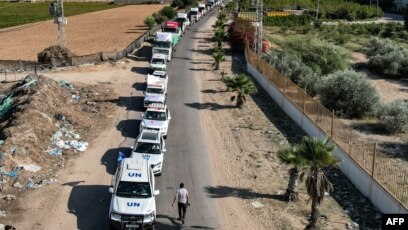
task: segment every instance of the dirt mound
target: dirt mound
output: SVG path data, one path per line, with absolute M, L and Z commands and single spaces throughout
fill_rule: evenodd
M 66 159 L 71 156 L 76 155 L 87 148 L 87 141 L 91 141 L 94 136 L 92 132 L 97 131 L 102 128 L 112 110 L 113 95 L 106 85 L 99 85 L 80 87 L 76 87 L 64 81 L 57 82 L 43 76 L 30 75 L 20 82 L 0 83 L 0 94 L 2 94 L 0 106 L 0 175 L 3 179 L 0 183 L 1 187 L 8 189 L 13 187 L 18 189 L 23 187 L 30 188 L 35 188 L 49 182 L 55 170 L 63 166 Z
M 50 64 L 55 67 L 66 66 L 72 65 L 71 64 L 71 57 L 74 56 L 72 52 L 68 49 L 66 47 L 56 46 L 52 46 L 43 50 L 42 52 L 38 53 L 38 62 L 44 63 L 46 64 Z

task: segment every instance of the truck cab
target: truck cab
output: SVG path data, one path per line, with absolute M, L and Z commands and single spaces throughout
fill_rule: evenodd
M 178 25 L 178 22 L 168 21 L 165 22 L 165 28 L 164 26 L 163 32 L 169 33 L 172 34 L 172 39 L 173 47 L 176 47 L 180 39 L 181 35 L 181 30 Z
M 205 16 L 207 13 L 206 5 L 204 4 L 199 4 L 198 8 L 202 16 Z
M 169 125 L 169 123 L 171 119 L 171 115 L 167 105 L 160 103 L 154 103 L 150 104 L 145 112 L 142 116 L 142 121 L 140 125 L 140 130 L 147 129 L 159 131 L 161 136 L 166 137 Z
M 155 71 L 159 70 L 160 71 L 166 71 L 167 65 L 167 58 L 165 54 L 157 53 L 156 53 L 152 55 L 152 58 L 150 62 L 150 71 L 148 72 L 152 73 Z
M 110 229 L 154 229 L 156 220 L 156 207 L 155 196 L 159 195 L 159 190 L 155 190 L 155 180 L 152 169 L 148 161 L 139 156 L 138 158 L 126 158 L 121 161 L 112 179 L 112 183 L 109 191 L 112 195 L 110 203 L 109 214 Z
M 155 39 L 153 43 L 152 50 L 152 54 L 164 54 L 166 57 L 167 61 L 170 61 L 172 56 L 174 47 L 173 46 L 172 38 L 172 34 L 163 32 L 157 32 L 156 35 Z
M 190 9 L 190 13 L 191 21 L 195 23 L 196 22 L 198 22 L 201 18 L 201 14 L 199 10 L 199 8 L 195 7 L 194 7 Z
M 165 152 L 167 151 L 165 146 L 165 142 L 159 131 L 156 130 L 142 129 L 139 135 L 135 141 L 131 155 L 131 158 L 140 158 L 147 159 L 152 169 L 154 175 L 160 176 L 162 172 L 163 158 Z
M 189 21 L 187 13 L 177 13 L 176 21 L 178 22 L 178 26 L 184 34 L 188 26 L 190 26 L 190 21 Z

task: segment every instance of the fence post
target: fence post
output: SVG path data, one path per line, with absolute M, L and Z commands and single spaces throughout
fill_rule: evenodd
M 34 69 L 35 76 L 37 73 L 37 64 L 35 64 Z
M 286 94 L 286 86 L 287 78 L 288 77 L 284 76 L 284 94 Z
M 349 143 L 349 148 L 348 155 L 351 156 L 352 156 L 352 142 L 350 138 Z
M 331 134 L 331 138 L 333 141 L 333 137 L 334 123 L 334 117 L 335 119 L 334 114 L 334 110 L 332 110 L 332 114 L 331 125 L 331 131 L 330 136 Z
M 305 87 L 303 94 L 303 111 L 305 114 L 305 110 L 306 98 L 306 89 Z
M 374 143 L 373 159 L 372 165 L 372 169 L 371 174 L 372 178 L 374 178 L 375 169 L 376 153 L 377 143 Z

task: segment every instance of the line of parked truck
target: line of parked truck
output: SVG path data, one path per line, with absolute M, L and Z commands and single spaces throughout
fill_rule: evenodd
M 109 190 L 112 195 L 109 211 L 109 225 L 111 229 L 154 229 L 156 220 L 156 205 L 155 196 L 159 195 L 159 191 L 155 187 L 155 176 L 160 176 L 163 168 L 164 153 L 167 151 L 165 141 L 168 131 L 169 123 L 171 119 L 171 115 L 166 103 L 168 81 L 169 77 L 167 73 L 167 62 L 170 61 L 174 51 L 181 37 L 186 31 L 188 27 L 199 20 L 216 6 L 221 4 L 221 0 L 208 0 L 207 4 L 199 4 L 199 7 L 191 8 L 188 13 L 178 13 L 175 20 L 165 22 L 165 26 L 161 32 L 157 32 L 152 47 L 152 57 L 149 67 L 149 71 L 146 77 L 146 89 L 144 93 L 143 107 L 147 110 L 143 113 L 141 123 L 139 129 L 139 134 L 132 149 L 130 157 L 120 152 L 118 159 L 118 165 Z

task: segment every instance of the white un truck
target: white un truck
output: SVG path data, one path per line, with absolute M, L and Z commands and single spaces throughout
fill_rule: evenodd
M 159 191 L 155 189 L 155 180 L 149 161 L 140 157 L 138 158 L 126 158 L 121 161 L 112 180 L 112 185 L 109 189 L 109 191 L 112 195 L 109 211 L 109 221 L 111 229 L 154 229 L 156 218 L 156 207 L 155 196 L 159 195 Z
M 169 110 L 165 104 L 159 103 L 154 103 L 150 104 L 145 112 L 142 116 L 142 121 L 140 125 L 140 132 L 144 129 L 156 130 L 156 131 L 160 132 L 161 136 L 166 137 L 168 132 L 169 123 L 171 119 L 171 115 Z
M 172 35 L 171 33 L 163 32 L 157 32 L 156 35 L 155 39 L 153 43 L 152 50 L 152 54 L 164 54 L 166 57 L 167 61 L 170 61 L 172 56 L 174 47 L 173 48 L 172 39 Z

